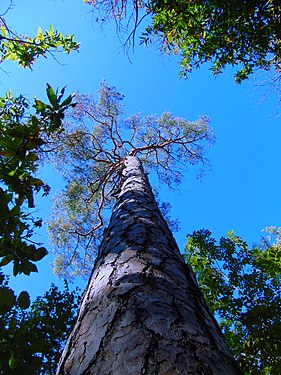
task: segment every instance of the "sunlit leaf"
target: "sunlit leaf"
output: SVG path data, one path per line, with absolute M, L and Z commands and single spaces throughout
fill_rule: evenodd
M 56 109 L 58 108 L 58 105 L 57 96 L 55 92 L 51 86 L 47 83 L 46 86 L 46 90 L 48 98 L 53 107 Z

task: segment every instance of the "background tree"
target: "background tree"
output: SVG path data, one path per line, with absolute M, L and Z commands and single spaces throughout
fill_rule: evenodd
M 256 69 L 269 69 L 273 67 L 277 70 L 280 77 L 280 59 L 281 55 L 280 46 L 281 37 L 279 25 L 280 25 L 281 8 L 278 1 L 226 1 L 180 1 L 151 1 L 150 11 L 153 15 L 153 25 L 147 29 L 147 36 L 159 37 L 165 51 L 181 54 L 181 61 L 182 75 L 205 62 L 211 62 L 214 73 L 218 75 L 227 65 L 236 66 L 240 68 L 234 77 L 238 83 L 249 76 Z
M 257 69 L 267 69 L 274 68 L 276 75 L 276 83 L 280 84 L 280 42 L 281 38 L 280 27 L 281 8 L 279 1 L 272 0 L 236 1 L 208 1 L 198 0 L 188 1 L 184 0 L 146 1 L 99 1 L 83 0 L 100 12 L 102 21 L 112 18 L 116 20 L 119 30 L 124 30 L 123 26 L 126 19 L 130 28 L 129 37 L 134 40 L 136 31 L 144 17 L 146 29 L 141 38 L 141 42 L 147 43 L 154 42 L 164 52 L 180 55 L 181 75 L 186 76 L 188 72 L 206 62 L 211 63 L 213 72 L 218 75 L 227 65 L 239 67 L 234 79 L 238 83 L 247 78 Z
M 220 239 L 218 244 L 208 230 L 195 231 L 188 238 L 184 256 L 195 272 L 200 287 L 208 305 L 218 319 L 223 333 L 239 364 L 246 374 L 280 374 L 281 358 L 281 336 L 280 332 L 281 302 L 281 261 L 281 249 L 280 245 L 281 237 L 280 228 L 267 228 L 269 235 L 259 246 L 249 247 L 246 242 L 232 232 Z
M 26 292 L 21 292 L 17 298 L 8 285 L 8 280 L 1 272 L 0 298 L 7 302 L 7 291 L 9 291 L 10 303 L 0 304 L 0 374 L 7 375 L 22 375 L 20 374 L 33 375 L 37 374 L 44 375 L 53 375 L 58 361 L 61 354 L 62 347 L 66 340 L 75 322 L 75 318 L 79 301 L 79 294 L 77 290 L 70 292 L 66 283 L 63 291 L 59 291 L 55 284 L 41 297 L 37 297 L 30 307 L 30 301 Z
M 48 144 L 54 151 L 52 155 L 59 171 L 66 180 L 66 188 L 56 197 L 52 217 L 49 223 L 50 236 L 56 253 L 55 272 L 61 276 L 70 278 L 81 273 L 89 274 L 92 267 L 92 259 L 96 256 L 98 245 L 107 221 L 108 211 L 111 207 L 120 188 L 120 171 L 126 155 L 139 156 L 146 166 L 146 173 L 154 169 L 161 181 L 171 186 L 180 182 L 188 164 L 195 164 L 201 162 L 202 168 L 206 163 L 204 155 L 206 147 L 212 143 L 214 139 L 212 132 L 208 125 L 209 121 L 207 117 L 201 117 L 197 122 L 191 122 L 179 117 L 175 117 L 170 113 L 165 113 L 160 116 L 150 116 L 142 117 L 138 114 L 126 117 L 123 110 L 123 96 L 117 92 L 115 88 L 102 83 L 99 92 L 99 98 L 96 102 L 93 97 L 84 95 L 76 96 L 77 104 L 64 123 L 64 131 L 53 135 L 53 143 Z

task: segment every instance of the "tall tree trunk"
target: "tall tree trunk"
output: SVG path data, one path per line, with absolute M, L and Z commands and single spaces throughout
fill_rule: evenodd
M 175 241 L 156 203 L 147 178 L 138 159 L 134 157 L 127 157 L 124 164 L 121 190 L 99 250 L 99 254 L 90 280 L 84 295 L 77 322 L 65 348 L 60 361 L 57 374 L 88 375 L 142 375 L 207 374 L 224 375 L 241 374 L 213 316 L 206 305 L 191 269 L 185 264 Z

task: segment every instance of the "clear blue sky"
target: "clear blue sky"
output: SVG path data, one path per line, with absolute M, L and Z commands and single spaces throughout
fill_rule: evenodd
M 50 24 L 63 33 L 75 34 L 76 40 L 81 42 L 80 52 L 69 56 L 57 55 L 61 65 L 50 58 L 42 59 L 35 64 L 33 71 L 24 70 L 10 63 L 0 65 L 8 74 L 0 72 L 1 96 L 10 88 L 14 94 L 24 94 L 32 100 L 33 96 L 44 97 L 45 83 L 49 83 L 54 87 L 61 87 L 67 85 L 68 92 L 95 93 L 101 80 L 105 80 L 116 87 L 125 97 L 125 108 L 128 113 L 159 114 L 166 110 L 193 121 L 200 115 L 210 116 L 217 140 L 215 146 L 207 153 L 213 169 L 200 181 L 196 179 L 195 173 L 187 174 L 180 192 L 169 192 L 164 188 L 160 188 L 160 198 L 171 201 L 173 208 L 172 213 L 174 218 L 179 217 L 182 229 L 175 235 L 179 245 L 182 250 L 186 234 L 201 228 L 210 229 L 217 238 L 232 229 L 250 243 L 258 242 L 263 228 L 272 225 L 280 226 L 281 200 L 280 148 L 281 130 L 280 118 L 275 117 L 275 98 L 269 96 L 262 105 L 258 104 L 259 97 L 254 88 L 254 82 L 247 82 L 237 87 L 232 77 L 234 71 L 228 70 L 217 78 L 213 77 L 207 66 L 192 73 L 187 80 L 178 78 L 179 68 L 175 57 L 162 56 L 155 48 L 136 47 L 135 52 L 130 52 L 130 61 L 122 49 L 113 24 L 106 27 L 102 30 L 96 25 L 89 7 L 80 0 L 14 0 L 15 7 L 6 15 L 7 24 L 23 35 L 35 35 L 38 26 L 45 30 Z M 10 284 L 22 290 L 23 286 L 34 295 L 43 293 L 52 281 L 58 282 L 49 269 L 53 257 L 49 255 L 44 261 L 38 264 L 39 272 L 37 276 L 20 276 Z M 47 168 L 42 173 L 43 179 L 52 186 L 52 192 L 61 187 L 56 185 L 57 177 Z M 50 208 L 50 198 L 39 201 L 39 214 L 46 218 Z M 40 233 L 40 238 L 48 246 L 45 227 Z M 0 13 L 10 1 L 1 0 Z

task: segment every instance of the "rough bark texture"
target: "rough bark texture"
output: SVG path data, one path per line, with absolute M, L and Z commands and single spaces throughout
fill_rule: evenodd
M 131 157 L 127 157 L 123 171 L 123 182 L 120 194 L 104 236 L 93 272 L 84 296 L 77 322 L 62 355 L 57 374 L 86 375 L 141 375 L 207 374 L 224 375 L 241 374 L 223 338 L 219 328 L 203 299 L 191 269 L 185 264 L 173 237 L 157 206 L 147 178 L 138 159 Z

